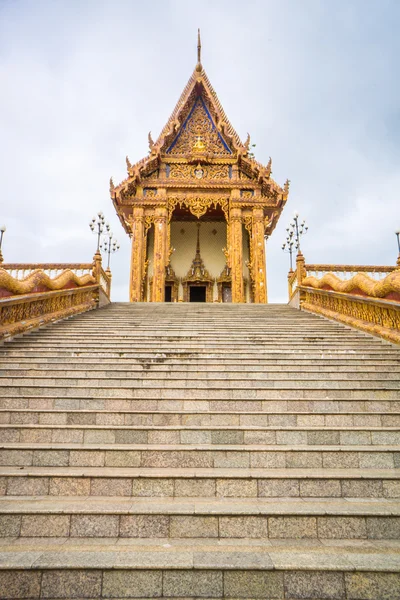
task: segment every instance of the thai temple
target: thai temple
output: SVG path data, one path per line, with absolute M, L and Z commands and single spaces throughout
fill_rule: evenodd
M 149 154 L 134 165 L 127 159 L 128 177 L 118 185 L 110 184 L 111 198 L 123 228 L 131 239 L 129 302 L 113 302 L 110 256 L 117 247 L 101 211 L 89 224 L 98 241 L 93 260 L 77 263 L 6 263 L 5 226 L 0 231 L 0 600 L 129 600 L 149 598 L 184 600 L 400 600 L 400 230 L 397 234 L 399 254 L 396 265 L 329 265 L 308 262 L 300 250 L 302 227 L 296 214 L 283 249 L 290 250 L 290 269 L 280 275 L 288 284 L 288 303 L 267 304 L 266 237 L 272 234 L 288 198 L 289 182 L 279 185 L 271 177 L 271 159 L 266 166 L 255 161 L 249 136 L 243 144 L 225 114 L 203 68 L 199 37 L 197 64 L 171 116 L 155 142 L 149 133 Z
M 201 63 L 201 43 L 199 34 L 197 64 L 168 121 L 155 143 L 149 133 L 149 154 L 133 165 L 127 157 L 128 177 L 117 186 L 110 182 L 111 197 L 122 225 L 132 242 L 130 277 L 130 302 L 162 301 L 258 303 L 267 303 L 266 255 L 264 239 L 274 230 L 288 196 L 289 181 L 281 187 L 271 178 L 271 158 L 266 166 L 259 163 L 252 156 L 249 136 L 244 144 L 229 121 Z

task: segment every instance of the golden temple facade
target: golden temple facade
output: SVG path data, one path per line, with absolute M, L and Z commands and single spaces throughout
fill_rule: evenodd
M 250 145 L 250 137 L 243 143 L 229 122 L 201 63 L 201 47 L 199 35 L 197 64 L 170 118 L 155 143 L 149 133 L 149 154 L 134 165 L 126 158 L 128 177 L 116 187 L 110 179 L 110 194 L 122 225 L 131 238 L 130 302 L 199 301 L 206 302 L 221 301 L 265 303 L 267 298 L 265 239 L 273 231 L 288 197 L 289 181 L 281 188 L 271 177 L 271 158 L 265 167 L 254 159 Z

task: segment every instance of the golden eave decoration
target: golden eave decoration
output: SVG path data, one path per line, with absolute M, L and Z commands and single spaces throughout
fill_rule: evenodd
M 231 194 L 235 203 L 240 202 L 243 191 L 253 195 L 257 205 L 264 206 L 265 216 L 269 216 L 268 235 L 274 228 L 289 194 L 289 182 L 282 187 L 271 178 L 272 164 L 271 158 L 266 166 L 255 160 L 250 152 L 250 135 L 243 143 L 227 117 L 201 63 L 201 43 L 198 39 L 197 64 L 168 121 L 155 141 L 150 132 L 148 138 L 149 154 L 133 165 L 126 157 L 128 177 L 117 185 L 110 181 L 110 194 L 122 224 L 127 232 L 131 233 L 129 218 L 133 206 L 139 203 L 143 206 L 166 205 L 169 196 L 175 197 L 178 189 L 184 187 L 195 188 L 197 193 L 192 195 L 197 198 L 211 189 L 217 193 L 236 192 Z M 145 193 L 148 186 L 155 190 L 151 196 Z M 252 198 L 242 198 L 248 203 L 253 204 Z

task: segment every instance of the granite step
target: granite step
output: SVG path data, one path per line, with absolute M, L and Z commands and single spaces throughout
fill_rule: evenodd
M 183 400 L 218 400 L 222 399 L 245 400 L 266 400 L 290 398 L 295 399 L 341 399 L 348 396 L 354 400 L 400 400 L 400 383 L 396 381 L 367 382 L 361 381 L 349 381 L 337 382 L 324 380 L 320 381 L 281 381 L 275 385 L 273 381 L 254 381 L 244 382 L 241 386 L 237 385 L 229 386 L 228 381 L 212 383 L 208 381 L 193 383 L 182 381 L 181 386 L 174 381 L 167 381 L 168 385 L 162 385 L 158 379 L 151 385 L 151 380 L 146 382 L 139 380 L 142 384 L 131 385 L 127 384 L 115 386 L 95 385 L 89 380 L 84 380 L 84 384 L 75 385 L 71 387 L 54 384 L 35 386 L 25 385 L 23 381 L 18 384 L 0 387 L 0 397 L 7 397 L 17 392 L 19 396 L 42 397 L 75 398 L 101 398 L 144 399 L 155 398 Z
M 284 446 L 295 444 L 301 447 L 326 445 L 346 447 L 356 445 L 370 446 L 400 445 L 400 427 L 313 427 L 291 426 L 235 426 L 227 425 L 221 430 L 221 426 L 177 425 L 150 426 L 88 425 L 55 425 L 1 424 L 0 429 L 0 443 L 34 443 L 47 444 L 64 442 L 78 444 L 139 444 L 175 446 L 190 445 L 230 445 L 258 446 L 269 445 Z
M 46 351 L 53 348 L 59 351 L 70 351 L 78 348 L 83 351 L 98 350 L 129 350 L 153 352 L 169 351 L 173 342 L 176 351 L 185 352 L 195 351 L 199 353 L 210 352 L 217 352 L 225 349 L 229 343 L 230 352 L 241 353 L 264 352 L 277 350 L 304 351 L 304 350 L 317 352 L 326 351 L 334 352 L 344 348 L 339 338 L 335 344 L 329 340 L 319 343 L 310 344 L 310 342 L 293 339 L 289 339 L 286 343 L 278 338 L 274 340 L 268 340 L 257 342 L 246 340 L 241 341 L 227 338 L 217 342 L 213 341 L 207 343 L 202 339 L 201 341 L 183 342 L 166 338 L 152 341 L 147 340 L 137 341 L 124 339 L 108 341 L 106 337 L 99 340 L 94 340 L 79 343 L 75 343 L 64 340 L 57 342 L 48 342 L 39 340 L 34 343 L 35 351 Z M 394 352 L 388 345 L 372 349 L 367 340 L 364 344 L 358 342 L 346 343 L 346 351 L 362 353 L 364 349 L 370 353 L 375 351 L 385 355 L 390 355 Z M 25 340 L 19 344 L 16 341 L 13 345 L 14 350 L 20 351 L 27 347 Z
M 122 444 L 81 444 L 61 441 L 47 444 L 43 443 L 1 443 L 0 448 L 0 466 L 74 466 L 172 468 L 182 467 L 195 468 L 297 468 L 318 469 L 323 467 L 330 468 L 400 468 L 400 453 L 398 445 L 353 445 L 345 446 L 329 445 L 301 446 L 297 444 L 281 446 L 275 445 L 260 445 L 256 446 L 204 444 L 200 445 Z
M 4 363 L 3 368 L 0 368 L 0 381 L 8 377 L 86 377 L 101 378 L 105 377 L 116 378 L 128 378 L 137 373 L 142 377 L 179 377 L 184 378 L 193 373 L 200 379 L 204 379 L 216 377 L 232 378 L 245 376 L 255 378 L 270 378 L 275 375 L 279 378 L 287 375 L 290 378 L 309 377 L 322 375 L 327 378 L 354 378 L 358 377 L 395 379 L 400 377 L 400 365 L 391 364 L 379 366 L 375 365 L 365 365 L 361 362 L 357 365 L 346 364 L 342 365 L 335 364 L 317 365 L 302 364 L 298 365 L 290 365 L 295 368 L 288 372 L 287 365 L 262 364 L 250 364 L 244 365 L 240 362 L 223 365 L 203 363 L 192 364 L 188 363 L 172 365 L 153 362 L 145 363 L 133 363 L 126 365 L 115 364 L 110 368 L 98 363 L 79 361 L 71 364 L 62 362 L 50 365 L 45 362 L 38 364 L 25 362 L 17 363 Z
M 175 412 L 157 411 L 138 412 L 134 411 L 80 410 L 47 410 L 15 409 L 0 409 L 0 424 L 75 425 L 92 425 L 109 426 L 113 425 L 144 426 L 214 426 L 218 427 L 235 426 L 265 427 L 270 426 L 319 427 L 400 427 L 400 413 L 370 412 L 351 412 L 343 414 L 324 412 L 309 414 L 294 411 L 283 413 L 249 412 L 217 412 L 179 411 Z
M 379 357 L 372 359 L 360 357 L 356 358 L 352 355 L 335 357 L 326 356 L 314 358 L 310 365 L 310 359 L 304 355 L 293 357 L 289 354 L 284 358 L 275 358 L 275 354 L 264 358 L 244 358 L 240 359 L 228 358 L 211 358 L 203 359 L 194 357 L 189 360 L 184 360 L 177 358 L 153 357 L 149 359 L 141 358 L 136 355 L 132 357 L 123 356 L 103 357 L 82 357 L 76 352 L 71 356 L 64 356 L 62 362 L 58 356 L 39 357 L 35 355 L 29 358 L 24 354 L 17 359 L 8 355 L 2 358 L 2 366 L 7 367 L 24 369 L 31 365 L 35 369 L 45 370 L 51 364 L 51 369 L 100 368 L 108 365 L 113 368 L 124 370 L 140 370 L 144 368 L 172 370 L 176 369 L 183 370 L 191 369 L 231 370 L 242 369 L 246 371 L 257 370 L 291 370 L 295 368 L 305 370 L 313 369 L 317 370 L 356 369 L 360 367 L 378 371 L 394 368 L 397 370 L 400 365 L 400 360 L 387 360 Z
M 277 338 L 274 344 L 270 344 L 264 348 L 262 343 L 256 343 L 249 340 L 242 340 L 241 344 L 232 343 L 232 349 L 239 345 L 243 355 L 256 349 L 264 350 L 264 354 L 273 353 L 271 354 L 290 352 L 294 354 L 298 351 L 302 353 L 307 352 L 311 353 L 330 352 L 336 353 L 340 351 L 349 354 L 356 354 L 369 353 L 373 355 L 381 354 L 385 357 L 396 356 L 396 346 L 388 343 L 371 344 L 366 341 L 361 343 L 357 340 L 340 343 L 340 337 L 334 344 L 329 339 L 326 343 L 315 345 L 304 339 L 301 345 L 305 347 L 293 346 L 290 339 L 284 342 Z M 17 352 L 21 353 L 28 349 L 31 352 L 49 351 L 53 348 L 60 350 L 83 348 L 100 351 L 104 348 L 118 348 L 121 344 L 120 340 L 117 344 L 113 338 L 104 338 L 96 342 L 91 342 L 92 336 L 90 332 L 86 334 L 85 342 L 66 343 L 60 347 L 50 341 L 41 343 L 40 339 L 28 343 L 28 337 L 16 338 L 12 341 L 3 343 L 1 347 L 1 354 L 12 352 Z M 136 345 L 145 350 L 150 343 L 157 348 L 153 348 L 148 352 L 155 352 L 162 342 L 169 349 L 173 348 L 183 353 L 185 349 L 181 342 L 165 338 L 155 341 L 151 336 L 148 342 L 144 340 Z M 223 355 L 227 344 L 231 341 L 229 336 L 219 344 L 213 342 L 205 343 L 201 335 L 194 341 L 200 346 L 199 350 L 206 351 L 216 350 Z M 125 350 L 132 346 L 133 340 L 125 339 Z
M 353 382 L 356 386 L 361 380 L 371 382 L 372 387 L 377 382 L 388 382 L 394 381 L 400 388 L 400 371 L 375 372 L 369 373 L 361 370 L 354 372 L 320 371 L 306 372 L 293 370 L 289 373 L 285 371 L 262 370 L 249 373 L 244 369 L 227 372 L 189 371 L 179 371 L 175 370 L 154 372 L 152 368 L 148 369 L 143 365 L 141 370 L 134 373 L 127 371 L 119 372 L 104 370 L 90 371 L 52 371 L 47 369 L 45 373 L 37 374 L 15 374 L 11 371 L 0 372 L 0 386 L 28 385 L 33 387 L 50 385 L 75 386 L 87 385 L 113 387 L 140 387 L 144 385 L 155 386 L 162 384 L 179 385 L 191 386 L 197 384 L 210 387 L 214 386 L 239 387 L 255 384 L 262 385 L 258 382 L 269 382 L 294 381 L 298 383 L 317 381 L 323 380 L 340 384 L 344 382 Z
M 17 504 L 12 498 L 0 497 L 0 527 L 3 537 L 69 537 L 128 538 L 133 537 L 175 539 L 185 538 L 290 539 L 400 539 L 400 505 L 398 501 L 385 499 L 351 500 L 345 498 L 327 499 L 280 498 L 279 502 L 272 498 L 221 498 L 217 499 L 191 498 L 164 498 L 161 503 L 157 498 L 134 499 L 114 496 L 105 500 L 94 497 L 78 498 L 18 498 Z
M 341 547 L 340 540 L 327 540 L 317 544 L 310 539 L 307 546 L 300 545 L 300 541 L 279 540 L 279 546 L 273 546 L 273 540 L 251 541 L 206 539 L 164 540 L 110 539 L 106 547 L 104 540 L 83 538 L 75 539 L 36 540 L 30 537 L 8 542 L 2 548 L 0 567 L 0 588 L 7 591 L 2 598 L 59 599 L 83 598 L 94 600 L 117 598 L 217 598 L 293 600 L 297 598 L 343 600 L 400 600 L 399 575 L 400 561 L 397 546 L 386 546 L 378 541 L 364 541 L 362 547 L 351 542 Z
M 389 392 L 382 391 L 375 396 L 362 392 L 358 394 L 354 391 L 345 395 L 339 391 L 334 394 L 309 392 L 304 396 L 287 392 L 283 394 L 273 394 L 267 399 L 249 399 L 235 397 L 222 396 L 210 400 L 202 398 L 200 394 L 196 395 L 198 399 L 169 397 L 159 398 L 147 392 L 143 397 L 125 398 L 121 396 L 114 397 L 97 394 L 87 395 L 70 393 L 66 396 L 61 397 L 42 394 L 24 396 L 17 393 L 0 396 L 0 409 L 41 410 L 123 411 L 144 412 L 165 412 L 176 413 L 176 411 L 206 413 L 212 412 L 235 413 L 261 412 L 265 414 L 298 412 L 311 415 L 325 413 L 346 414 L 350 412 L 359 413 L 367 412 L 392 414 L 400 412 L 400 401 Z
M 277 469 L 255 468 L 250 469 L 204 468 L 181 468 L 101 467 L 58 467 L 52 466 L 2 467 L 0 481 L 0 496 L 13 496 L 16 502 L 17 496 L 52 497 L 62 496 L 87 497 L 91 496 L 102 497 L 115 496 L 139 498 L 189 498 L 193 497 L 216 498 L 273 498 L 277 501 L 281 498 L 385 498 L 392 499 L 400 497 L 400 469 L 376 468 L 382 460 L 378 460 L 375 468 L 361 468 L 355 455 L 348 458 L 347 468 L 285 468 Z M 43 462 L 35 459 L 34 463 Z

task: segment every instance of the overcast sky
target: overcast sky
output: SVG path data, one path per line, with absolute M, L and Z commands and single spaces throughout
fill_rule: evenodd
M 267 266 L 270 302 L 287 302 L 286 277 L 290 258 L 281 251 L 287 225 L 295 209 L 308 221 L 309 229 L 302 246 L 307 262 L 361 264 L 395 264 L 397 249 L 394 230 L 400 228 L 400 2 L 396 0 L 329 0 L 191 1 L 171 0 L 146 2 L 130 0 L 0 0 L 0 170 L 1 174 L 0 219 L 7 227 L 2 250 L 7 262 L 90 262 L 97 243 L 87 224 L 99 209 L 105 213 L 122 248 L 112 259 L 114 300 L 128 300 L 129 240 L 117 220 L 109 195 L 109 177 L 117 183 L 126 177 L 125 155 L 134 163 L 148 153 L 147 134 L 150 129 L 155 140 L 174 107 L 196 64 L 197 27 L 202 27 L 202 63 L 231 122 L 243 140 L 250 131 L 257 161 L 266 164 L 271 155 L 274 179 L 282 185 L 287 177 L 291 180 L 290 195 L 279 224 L 267 245 Z

